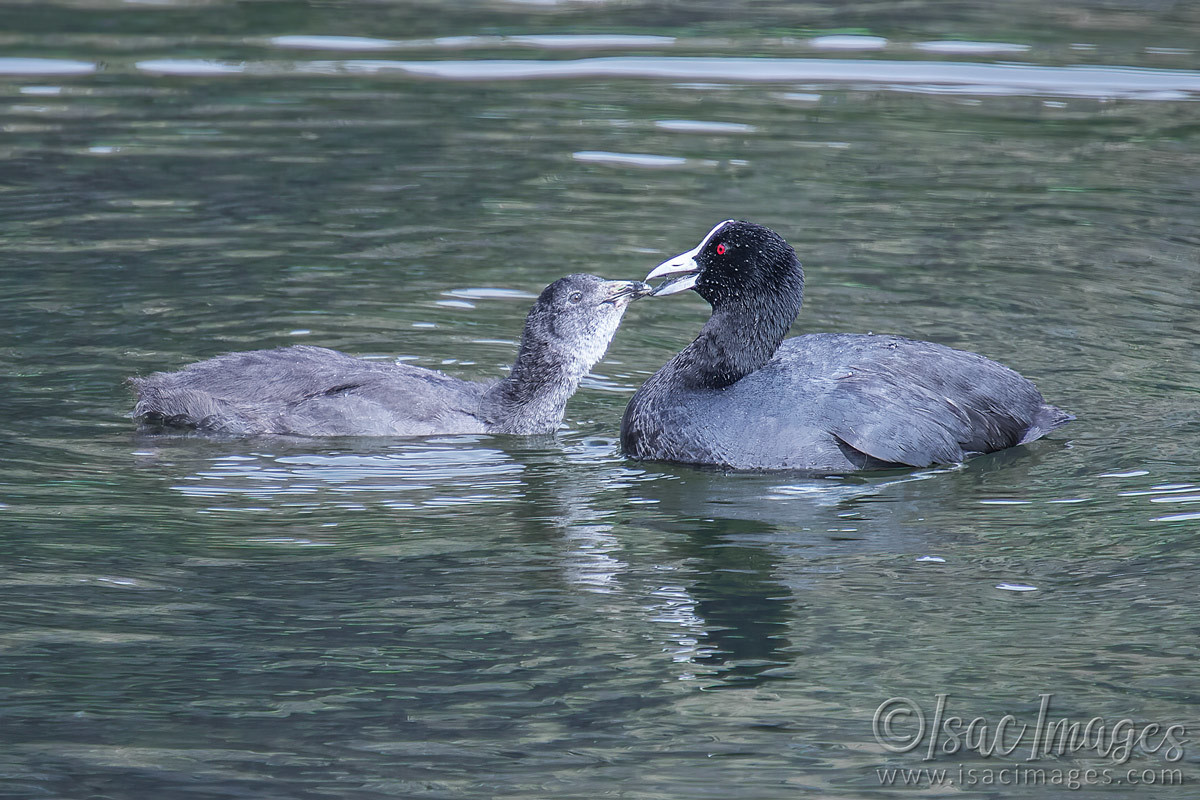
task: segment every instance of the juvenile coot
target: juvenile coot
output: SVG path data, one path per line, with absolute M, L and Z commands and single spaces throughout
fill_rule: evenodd
M 695 248 L 659 265 L 647 277 L 679 276 L 654 290 L 657 296 L 693 289 L 712 305 L 712 314 L 697 338 L 648 380 L 629 402 L 620 427 L 623 450 L 632 457 L 739 469 L 790 470 L 825 473 L 892 467 L 958 463 L 971 455 L 995 451 L 1037 439 L 1074 417 L 1045 402 L 1034 385 L 1017 373 L 982 356 L 937 344 L 884 335 L 814 334 L 784 339 L 803 302 L 803 271 L 792 247 L 768 227 L 729 219 L 715 226 Z
M 300 346 L 226 354 L 171 372 L 130 379 L 139 396 L 133 414 L 150 427 L 180 427 L 236 436 L 271 434 L 306 436 L 409 436 L 456 433 L 537 434 L 555 432 L 582 377 L 602 358 L 630 302 L 650 291 L 648 285 L 635 281 L 606 281 L 593 275 L 572 274 L 546 286 L 528 314 L 517 358 L 509 375 L 491 383 L 469 382 L 416 366 L 363 360 L 327 348 Z

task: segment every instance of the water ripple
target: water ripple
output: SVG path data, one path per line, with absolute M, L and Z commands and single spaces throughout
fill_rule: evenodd
M 95 63 L 62 59 L 9 57 L 0 59 L 0 75 L 76 75 L 94 73 L 97 68 Z
M 462 81 L 503 81 L 578 78 L 643 78 L 688 81 L 789 82 L 809 85 L 848 84 L 870 89 L 914 91 L 967 91 L 1001 95 L 1147 99 L 1191 99 L 1200 92 L 1200 71 L 1125 67 L 1025 65 L 946 62 L 832 59 L 656 57 L 624 56 L 551 61 L 490 59 L 409 61 L 369 60 L 234 63 L 200 59 L 156 59 L 137 62 L 136 68 L 144 72 L 174 75 L 206 75 L 246 72 L 271 75 L 302 74 L 314 75 L 402 73 L 412 76 Z
M 677 40 L 671 36 L 625 34 L 533 34 L 529 35 L 495 36 L 473 35 L 439 37 L 431 39 L 398 40 L 353 36 L 309 35 L 284 35 L 271 37 L 267 43 L 278 48 L 295 49 L 358 51 L 441 49 L 458 49 L 511 46 L 553 50 L 608 49 L 659 47 L 671 47 Z
M 678 119 L 680 120 L 659 120 L 655 122 L 655 126 L 660 129 L 678 132 L 691 133 L 720 134 L 735 133 L 752 133 L 757 131 L 756 126 L 750 124 L 726 122 Z
M 926 52 L 941 53 L 948 53 L 962 55 L 1008 54 L 1025 52 L 1031 49 L 1029 45 L 1009 43 L 948 40 L 919 42 L 913 45 L 914 49 Z
M 884 48 L 888 42 L 886 38 L 874 36 L 858 35 L 828 35 L 815 37 L 809 40 L 808 44 L 816 49 L 835 50 L 876 50 Z
M 608 152 L 603 151 L 579 151 L 572 154 L 574 160 L 583 162 L 602 163 L 654 168 L 680 166 L 687 164 L 689 159 L 681 157 L 650 154 Z
M 394 49 L 401 47 L 404 43 L 393 40 L 354 36 L 308 35 L 283 35 L 270 38 L 269 43 L 275 46 L 283 48 L 361 51 Z
M 366 493 L 383 498 L 384 504 L 409 507 L 413 505 L 442 506 L 464 503 L 486 503 L 510 495 L 523 468 L 498 451 L 479 446 L 464 450 L 439 445 L 435 439 L 424 443 L 384 454 L 364 455 L 346 453 L 289 455 L 248 460 L 235 457 L 218 459 L 212 468 L 199 471 L 171 488 L 186 496 L 202 498 L 244 497 L 260 500 L 305 498 L 302 505 L 314 505 L 326 500 L 344 501 L 348 494 Z M 270 511 L 268 507 L 248 506 L 231 507 L 219 506 L 208 511 Z
M 240 63 L 224 62 L 211 59 L 153 59 L 136 62 L 135 67 L 139 70 L 151 74 L 197 76 L 224 74 L 237 74 L 247 71 L 247 65 Z

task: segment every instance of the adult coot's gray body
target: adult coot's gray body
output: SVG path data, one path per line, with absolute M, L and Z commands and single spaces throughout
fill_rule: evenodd
M 179 371 L 130 379 L 139 396 L 133 414 L 149 426 L 181 427 L 237 436 L 268 434 L 308 436 L 410 436 L 455 433 L 537 434 L 554 432 L 561 422 L 566 404 L 589 369 L 602 358 L 630 301 L 650 290 L 641 282 L 609 281 L 587 274 L 573 274 L 548 285 L 527 315 L 518 355 L 509 376 L 491 383 L 474 383 L 409 365 L 368 361 L 321 347 L 301 346 L 227 354 L 191 365 Z
M 1015 372 L 982 356 L 932 343 L 882 335 L 814 334 L 784 339 L 801 306 L 804 274 L 793 250 L 775 231 L 752 223 L 730 220 L 718 224 L 695 248 L 661 264 L 646 277 L 680 276 L 655 290 L 658 296 L 692 288 L 712 305 L 712 315 L 696 339 L 640 387 L 626 409 L 621 428 L 622 447 L 630 457 L 739 469 L 788 470 L 831 473 L 877 468 L 960 462 L 970 455 L 990 452 L 1035 440 L 1074 417 L 1045 402 L 1035 385 Z

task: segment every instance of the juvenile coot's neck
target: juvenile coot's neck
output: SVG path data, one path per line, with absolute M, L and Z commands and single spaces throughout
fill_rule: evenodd
M 713 313 L 694 342 L 676 356 L 674 373 L 689 384 L 706 388 L 724 388 L 765 365 L 779 347 L 800 310 L 803 294 L 803 274 L 797 261 L 795 269 L 777 277 L 779 282 L 753 293 L 725 293 L 709 298 L 713 305 Z
M 589 367 L 575 359 L 555 352 L 548 346 L 529 346 L 524 343 L 509 375 L 492 386 L 484 396 L 484 412 L 489 417 L 491 432 L 524 435 L 554 433 L 563 419 L 567 402 L 571 398 Z

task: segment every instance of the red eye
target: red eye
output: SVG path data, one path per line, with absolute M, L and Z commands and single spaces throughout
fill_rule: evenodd
M 726 247 L 724 243 L 719 243 L 716 247 L 716 251 L 718 255 L 724 255 L 726 251 Z

